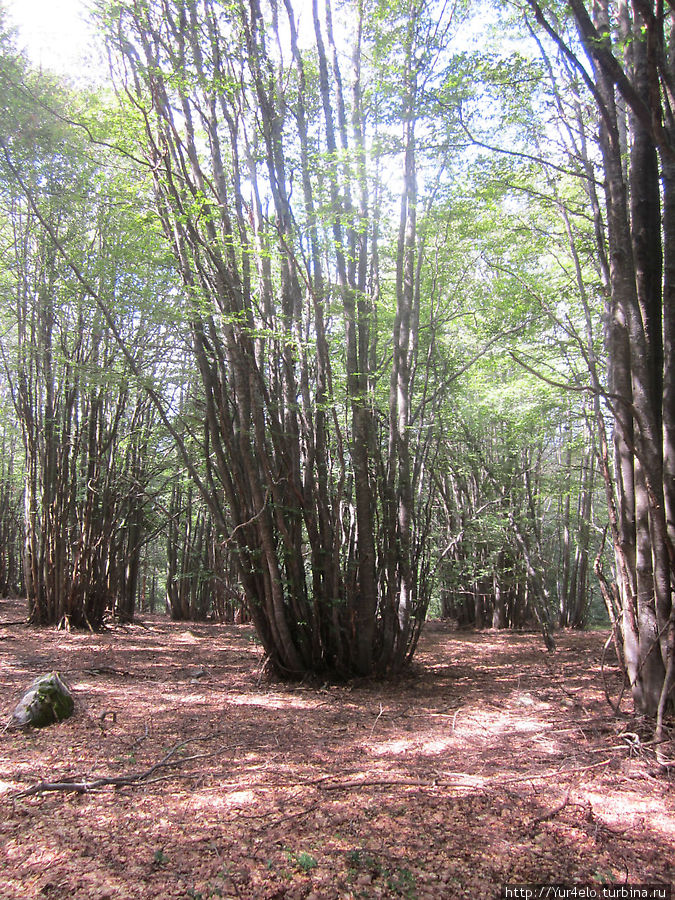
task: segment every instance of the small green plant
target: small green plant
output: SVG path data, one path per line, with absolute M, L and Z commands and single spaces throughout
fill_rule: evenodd
M 395 873 L 387 875 L 387 887 L 393 892 L 399 896 L 413 900 L 417 896 L 416 889 L 416 880 L 414 875 L 406 868 L 398 868 Z
M 393 872 L 387 867 L 370 851 L 360 848 L 356 848 L 347 852 L 347 864 L 352 878 L 356 878 L 359 873 L 366 873 L 374 879 L 381 878 L 389 891 L 392 895 L 405 898 L 409 900 L 415 900 L 417 893 L 416 879 L 412 872 L 404 867 L 399 867 Z
M 594 874 L 594 880 L 601 884 L 610 884 L 615 882 L 619 879 L 609 870 L 602 868 L 598 868 Z
M 286 854 L 289 862 L 293 864 L 297 869 L 305 873 L 305 874 L 317 867 L 318 863 L 315 857 L 304 851 L 300 851 L 298 854 L 290 850 L 286 850 Z
M 164 852 L 163 848 L 155 850 L 153 857 L 153 863 L 156 865 L 162 865 L 166 863 L 168 859 Z
M 373 854 L 366 850 L 362 849 L 354 849 L 347 852 L 347 863 L 350 870 L 355 873 L 360 871 L 364 871 L 376 877 L 382 874 L 382 866 L 380 862 Z

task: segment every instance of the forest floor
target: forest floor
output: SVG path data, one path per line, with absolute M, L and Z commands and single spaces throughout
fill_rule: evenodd
M 35 676 L 56 669 L 66 677 L 77 699 L 73 718 L 37 732 L 0 732 L 0 898 L 207 900 L 216 897 L 300 900 L 351 898 L 497 898 L 506 885 L 530 883 L 674 883 L 675 879 L 675 771 L 658 769 L 648 734 L 624 713 L 616 717 L 605 700 L 601 661 L 606 633 L 559 633 L 557 652 L 548 654 L 538 634 L 459 633 L 440 623 L 428 623 L 411 672 L 394 684 L 285 685 L 261 679 L 262 651 L 250 626 L 172 623 L 158 616 L 142 617 L 144 625 L 111 628 L 101 634 L 57 632 L 8 623 L 26 614 L 16 602 L 0 601 L 0 713 L 8 717 L 21 693 Z M 618 669 L 609 663 L 604 678 L 615 698 L 621 689 Z M 34 789 L 68 781 L 89 786 L 85 792 Z M 91 784 L 97 779 L 119 779 L 118 784 Z

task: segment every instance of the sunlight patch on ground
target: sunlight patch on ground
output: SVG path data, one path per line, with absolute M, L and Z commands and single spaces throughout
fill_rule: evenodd
M 492 779 L 479 775 L 473 775 L 465 772 L 449 771 L 442 771 L 440 774 L 442 778 L 446 778 L 451 780 L 459 787 L 476 788 L 474 789 L 483 788 L 490 785 Z
M 256 794 L 250 789 L 235 790 L 225 794 L 222 793 L 222 787 L 217 788 L 218 793 L 202 793 L 191 798 L 190 806 L 197 811 L 212 810 L 221 810 L 236 807 L 240 807 L 252 805 L 257 802 Z
M 542 723 L 530 720 L 518 719 L 513 724 L 513 730 L 519 733 L 536 733 L 542 730 Z
M 370 744 L 368 748 L 369 752 L 375 756 L 398 755 L 409 753 L 416 753 L 433 755 L 448 751 L 453 744 L 453 739 L 449 738 L 440 739 L 438 738 L 422 739 L 418 736 L 408 739 L 400 739 Z
M 390 740 L 370 747 L 370 751 L 375 755 L 381 756 L 388 755 L 398 755 L 417 750 L 417 742 L 413 739 L 400 739 L 398 740 Z
M 479 734 L 483 736 L 487 733 L 500 734 L 514 729 L 514 718 L 512 714 L 507 712 L 499 712 L 495 709 L 480 710 L 475 708 L 470 708 L 464 714 L 461 710 L 455 722 L 455 731 L 465 736 L 473 737 Z M 523 716 L 519 721 L 525 722 L 526 720 Z
M 106 689 L 101 687 L 101 685 L 86 681 L 79 681 L 77 684 L 72 686 L 74 694 L 85 693 L 89 699 L 93 695 L 109 695 L 118 693 L 111 688 Z
M 620 829 L 640 826 L 643 822 L 646 828 L 673 842 L 675 833 L 675 812 L 667 808 L 663 800 L 655 797 L 648 798 L 629 791 L 624 792 L 608 791 L 599 792 L 586 789 L 581 791 L 583 798 L 592 804 L 594 815 L 603 818 L 609 827 Z
M 556 741 L 541 736 L 536 738 L 535 739 L 536 748 L 540 752 L 552 756 L 559 756 L 561 752 L 560 744 Z
M 543 732 L 551 725 L 541 714 L 547 715 L 551 705 L 541 702 L 536 701 L 532 703 L 520 704 L 515 708 L 507 708 L 504 712 L 493 708 L 485 710 L 473 708 L 468 710 L 463 715 L 461 710 L 456 720 L 456 730 L 470 736 L 479 731 L 500 735 L 508 732 L 529 733 Z
M 188 630 L 174 637 L 174 640 L 178 643 L 193 645 L 199 642 L 200 638 L 192 632 Z
M 163 694 L 161 700 L 164 706 L 164 710 L 170 708 L 168 704 L 175 703 L 179 708 L 182 706 L 192 706 L 201 707 L 205 705 L 211 706 L 213 702 L 213 697 L 209 692 L 208 696 L 205 692 L 198 693 L 196 692 L 188 695 L 184 692 L 179 693 L 171 691 Z M 194 688 L 198 685 L 190 685 Z
M 228 694 L 228 702 L 235 705 L 248 706 L 257 706 L 269 709 L 315 709 L 320 705 L 320 701 L 314 700 L 307 700 L 297 697 L 293 697 L 285 696 L 281 697 L 269 695 L 232 694 Z

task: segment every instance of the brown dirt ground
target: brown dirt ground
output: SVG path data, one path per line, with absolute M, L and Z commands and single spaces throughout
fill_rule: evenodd
M 601 662 L 604 633 L 561 633 L 555 654 L 547 654 L 537 634 L 460 634 L 434 622 L 425 629 L 413 672 L 395 684 L 282 685 L 259 680 L 262 652 L 250 627 L 174 623 L 148 616 L 144 626 L 114 627 L 100 634 L 59 632 L 5 624 L 24 614 L 17 602 L 0 601 L 0 712 L 8 716 L 23 689 L 36 675 L 55 669 L 67 677 L 78 699 L 74 718 L 41 731 L 0 733 L 0 898 L 207 900 L 213 897 L 325 900 L 344 898 L 495 898 L 506 884 L 572 882 L 675 882 L 675 773 L 658 770 L 646 734 L 627 715 L 614 716 L 604 697 Z M 104 786 L 80 794 L 61 790 L 18 796 L 41 782 L 82 781 L 142 774 L 164 759 L 165 763 L 132 785 Z M 618 670 L 608 669 L 612 693 L 619 691 Z

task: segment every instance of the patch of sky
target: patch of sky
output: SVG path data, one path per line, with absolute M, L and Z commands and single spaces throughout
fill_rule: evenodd
M 107 65 L 100 43 L 94 40 L 94 30 L 91 20 L 91 3 L 86 0 L 5 0 L 9 24 L 17 30 L 17 43 L 34 65 L 83 81 L 102 80 L 107 78 Z

